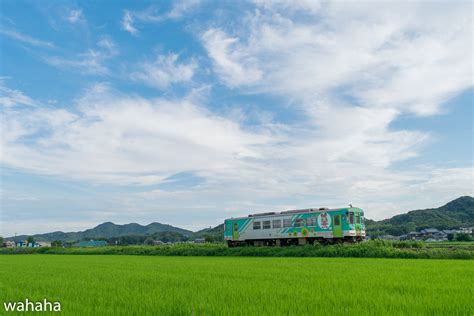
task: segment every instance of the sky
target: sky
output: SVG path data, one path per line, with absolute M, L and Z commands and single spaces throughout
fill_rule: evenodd
M 350 203 L 365 210 L 367 218 L 380 220 L 410 210 L 440 206 L 460 196 L 474 194 L 473 152 L 473 6 L 471 1 L 269 1 L 42 1 L 6 0 L 0 2 L 0 100 L 1 124 L 0 151 L 1 183 L 0 235 L 86 230 L 108 220 L 119 224 L 161 222 L 193 230 L 221 224 L 225 218 L 259 212 L 314 207 L 345 207 Z

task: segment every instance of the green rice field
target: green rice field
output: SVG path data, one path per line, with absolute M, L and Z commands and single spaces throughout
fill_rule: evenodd
M 254 257 L 182 257 L 105 255 L 0 255 L 0 298 L 2 302 L 0 314 L 8 314 L 3 309 L 3 301 L 41 301 L 45 299 L 61 302 L 61 314 L 68 315 L 314 315 L 347 315 L 355 313 L 361 315 L 473 315 L 474 275 L 474 263 L 470 260 L 379 259 L 359 258 L 276 258 Z

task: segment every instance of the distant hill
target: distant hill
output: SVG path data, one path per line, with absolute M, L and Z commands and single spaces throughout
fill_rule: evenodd
M 224 224 L 221 224 L 217 226 L 212 228 L 207 228 L 194 233 L 192 238 L 204 238 L 209 241 L 223 241 L 224 239 L 223 235 L 224 233 Z
M 111 238 L 125 236 L 146 236 L 164 232 L 177 233 L 187 237 L 192 236 L 194 232 L 165 224 L 154 222 L 145 226 L 136 223 L 132 223 L 123 225 L 118 225 L 111 222 L 106 222 L 90 229 L 80 232 L 64 232 L 58 231 L 49 233 L 33 235 L 34 238 L 38 241 L 52 241 L 56 240 L 69 241 L 74 241 L 86 239 Z M 29 236 L 23 235 L 15 237 L 18 239 L 25 239 Z
M 463 196 L 437 208 L 424 209 L 420 210 L 414 210 L 404 214 L 397 215 L 391 218 L 379 221 L 375 221 L 367 220 L 367 233 L 370 235 L 382 235 L 384 234 L 399 235 L 405 234 L 411 231 L 418 231 L 425 228 L 449 229 L 463 227 L 469 227 L 474 226 L 474 198 L 470 196 Z

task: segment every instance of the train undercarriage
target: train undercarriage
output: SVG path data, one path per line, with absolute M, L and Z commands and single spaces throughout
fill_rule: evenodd
M 271 239 L 248 240 L 242 241 L 235 241 L 227 240 L 227 244 L 229 247 L 250 246 L 270 246 L 281 247 L 299 245 L 313 245 L 316 243 L 323 245 L 342 244 L 351 244 L 363 241 L 365 239 L 361 236 L 347 236 L 343 238 L 324 238 L 318 237 L 310 238 L 293 238 Z

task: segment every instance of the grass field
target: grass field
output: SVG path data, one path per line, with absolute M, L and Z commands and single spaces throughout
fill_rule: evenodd
M 382 314 L 441 315 L 473 315 L 474 309 L 472 302 L 473 292 L 474 266 L 471 260 L 434 260 L 343 258 L 259 258 L 237 257 L 191 257 L 70 255 L 38 255 L 0 255 L 0 293 L 2 301 L 47 300 L 61 302 L 62 314 L 71 315 L 224 315 L 228 314 L 253 315 L 306 315 L 310 314 L 345 315 L 352 313 L 378 315 Z

